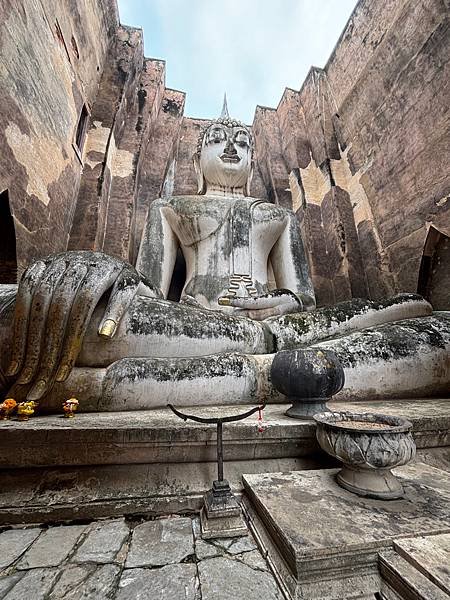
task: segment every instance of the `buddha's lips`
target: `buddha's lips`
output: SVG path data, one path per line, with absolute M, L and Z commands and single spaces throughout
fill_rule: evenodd
M 229 162 L 238 163 L 241 159 L 238 155 L 232 154 L 223 153 L 220 157 L 220 159 L 224 162 Z

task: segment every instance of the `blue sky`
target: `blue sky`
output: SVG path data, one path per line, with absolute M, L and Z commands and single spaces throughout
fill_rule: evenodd
M 166 86 L 187 92 L 185 115 L 194 117 L 215 118 L 220 112 L 224 91 L 226 91 L 231 115 L 248 123 L 252 122 L 256 104 L 276 107 L 286 86 L 299 90 L 311 65 L 320 67 L 324 66 L 355 5 L 357 0 L 119 0 L 121 23 L 144 28 L 145 56 L 166 60 Z

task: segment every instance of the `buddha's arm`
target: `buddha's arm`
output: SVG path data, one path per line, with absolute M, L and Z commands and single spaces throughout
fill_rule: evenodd
M 146 281 L 152 291 L 143 295 L 163 298 L 167 298 L 177 254 L 178 241 L 164 213 L 168 205 L 166 201 L 160 199 L 154 201 L 150 207 L 144 232 L 141 243 L 136 265 L 137 271 Z
M 299 225 L 294 213 L 289 212 L 285 228 L 272 249 L 269 258 L 272 265 L 277 288 L 282 289 L 286 289 L 294 293 L 302 302 L 303 310 L 313 310 L 316 305 L 313 287 L 309 272 L 308 262 L 301 237 Z

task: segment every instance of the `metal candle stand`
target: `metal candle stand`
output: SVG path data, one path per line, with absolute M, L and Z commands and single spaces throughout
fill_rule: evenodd
M 204 505 L 201 510 L 200 517 L 202 538 L 209 539 L 220 537 L 231 537 L 248 535 L 247 527 L 243 518 L 241 508 L 236 498 L 232 493 L 229 482 L 223 476 L 223 424 L 244 419 L 265 408 L 265 404 L 254 408 L 239 415 L 219 418 L 207 418 L 190 415 L 181 412 L 172 405 L 168 404 L 169 408 L 179 417 L 185 421 L 190 420 L 205 424 L 215 424 L 217 428 L 217 468 L 218 478 L 213 483 L 212 487 L 204 496 Z

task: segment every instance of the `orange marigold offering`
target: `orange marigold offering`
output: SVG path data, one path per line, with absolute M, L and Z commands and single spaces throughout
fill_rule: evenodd
M 3 403 L 3 407 L 8 410 L 12 410 L 13 409 L 17 406 L 17 402 L 13 399 L 11 398 L 7 398 Z

